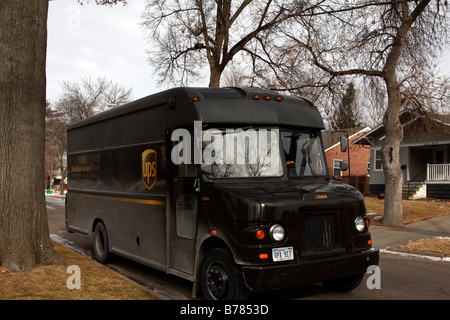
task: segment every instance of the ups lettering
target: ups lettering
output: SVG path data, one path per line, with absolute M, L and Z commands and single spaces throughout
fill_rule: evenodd
M 143 175 L 147 182 L 148 183 L 150 182 L 150 178 L 154 178 L 156 175 L 156 162 L 154 161 L 148 161 L 143 164 Z

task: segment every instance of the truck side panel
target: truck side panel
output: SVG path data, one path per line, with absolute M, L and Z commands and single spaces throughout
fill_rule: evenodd
M 165 229 L 165 199 L 142 199 L 119 196 L 101 195 L 92 193 L 70 192 L 69 197 L 67 215 L 68 229 L 85 233 L 91 235 L 97 221 L 102 221 L 106 228 L 111 252 L 133 259 L 165 271 L 166 259 L 165 249 L 166 245 Z

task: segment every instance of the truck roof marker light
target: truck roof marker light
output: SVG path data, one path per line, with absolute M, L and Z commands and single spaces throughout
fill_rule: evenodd
M 282 100 L 282 98 L 278 96 L 275 98 L 276 101 L 281 102 Z
M 193 96 L 192 101 L 195 102 L 199 101 L 199 98 L 198 97 L 194 97 Z
M 212 235 L 216 235 L 217 233 L 218 232 L 214 229 L 212 229 L 211 232 Z
M 268 259 L 268 254 L 266 253 L 262 253 L 264 254 L 259 254 L 259 258 L 262 259 Z
M 270 101 L 271 99 L 271 97 L 270 96 L 266 96 L 263 98 L 267 101 Z
M 264 239 L 265 237 L 265 231 L 261 229 L 258 229 L 255 234 L 257 239 L 260 240 Z
M 260 98 L 260 96 L 258 95 L 254 95 L 253 98 L 255 100 L 259 100 Z

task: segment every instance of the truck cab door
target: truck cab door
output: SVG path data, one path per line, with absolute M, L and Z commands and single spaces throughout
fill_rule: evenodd
M 184 164 L 176 165 L 172 164 L 173 173 L 171 201 L 170 223 L 170 268 L 186 273 L 193 276 L 194 272 L 195 258 L 196 256 L 195 251 L 197 235 L 197 226 L 199 207 L 199 197 L 198 186 L 199 182 L 198 175 L 197 166 L 193 164 Z

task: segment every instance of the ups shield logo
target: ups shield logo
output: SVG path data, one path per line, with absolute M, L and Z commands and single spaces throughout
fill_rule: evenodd
M 153 188 L 156 182 L 157 178 L 157 154 L 155 150 L 151 149 L 146 149 L 142 154 L 142 179 L 147 188 L 150 190 Z

